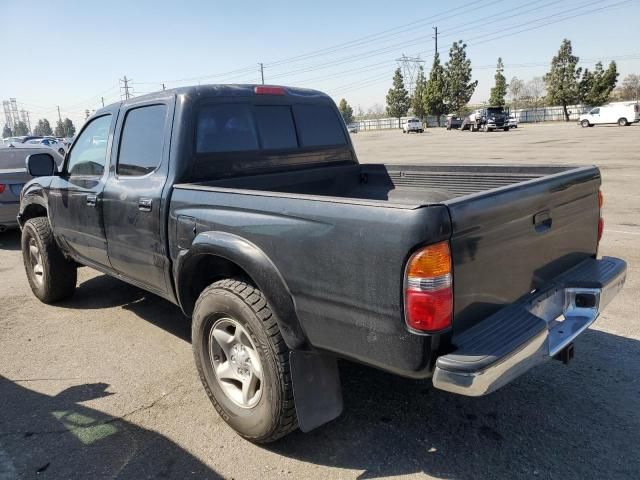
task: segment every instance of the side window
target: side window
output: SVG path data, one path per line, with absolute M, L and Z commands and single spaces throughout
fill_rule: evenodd
M 140 176 L 152 172 L 161 164 L 164 140 L 164 129 L 167 111 L 166 105 L 153 105 L 136 108 L 128 111 L 125 118 L 121 136 L 116 172 L 119 176 Z
M 343 129 L 343 121 L 330 105 L 308 104 L 299 104 L 294 107 L 295 118 L 300 138 L 300 147 L 306 147 L 323 146 L 342 145 L 346 144 L 346 140 Z
M 596 108 L 592 110 L 591 110 L 590 114 L 594 115 L 595 114 L 599 114 L 600 112 L 600 108 Z
M 257 106 L 255 109 L 255 116 L 262 149 L 268 150 L 297 148 L 298 144 L 290 106 Z
M 106 161 L 106 151 L 107 147 L 109 130 L 111 122 L 111 115 L 105 115 L 92 120 L 86 128 L 81 132 L 74 145 L 68 157 L 67 172 L 71 175 L 92 175 L 99 176 L 103 174 Z
M 198 114 L 196 137 L 196 149 L 198 153 L 230 152 L 258 150 L 258 143 L 254 124 L 249 105 L 243 104 L 218 104 L 202 106 Z

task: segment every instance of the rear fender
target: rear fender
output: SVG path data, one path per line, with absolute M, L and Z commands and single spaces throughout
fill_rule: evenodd
M 176 265 L 176 288 L 180 304 L 185 314 L 191 316 L 193 305 L 189 298 L 189 279 L 198 267 L 198 259 L 205 255 L 213 256 L 227 260 L 238 266 L 263 293 L 267 299 L 272 310 L 275 314 L 279 328 L 285 342 L 290 349 L 298 349 L 304 346 L 307 340 L 298 320 L 292 295 L 277 268 L 263 251 L 254 244 L 243 238 L 230 233 L 215 231 L 199 233 L 195 238 L 190 248 L 179 255 Z

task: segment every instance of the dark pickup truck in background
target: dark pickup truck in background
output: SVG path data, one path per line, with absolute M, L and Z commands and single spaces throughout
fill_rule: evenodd
M 19 215 L 25 269 L 34 294 L 44 302 L 55 302 L 74 294 L 77 265 L 87 265 L 156 294 L 180 306 L 192 322 L 192 341 L 196 366 L 205 389 L 221 417 L 244 437 L 260 443 L 274 440 L 299 427 L 306 432 L 336 417 L 343 409 L 336 358 L 350 359 L 412 379 L 431 378 L 436 388 L 475 397 L 496 390 L 546 358 L 571 359 L 574 339 L 594 321 L 625 283 L 626 263 L 614 258 L 595 259 L 602 230 L 600 176 L 597 167 L 516 167 L 481 165 L 425 165 L 417 166 L 360 164 L 334 102 L 318 91 L 282 87 L 229 85 L 180 88 L 136 98 L 98 110 L 78 134 L 59 172 L 49 154 L 32 155 L 27 162 L 34 179 L 23 188 Z

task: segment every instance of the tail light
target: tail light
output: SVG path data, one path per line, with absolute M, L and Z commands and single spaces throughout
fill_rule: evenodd
M 599 217 L 598 224 L 597 237 L 598 245 L 602 237 L 604 228 L 604 221 L 602 215 L 602 209 L 604 202 L 604 200 L 602 192 L 599 189 L 598 194 Z
M 285 95 L 286 93 L 284 87 L 274 86 L 256 86 L 254 89 L 255 94 L 260 95 Z
M 411 256 L 406 266 L 404 292 L 405 298 L 405 320 L 409 329 L 420 333 L 433 333 L 450 327 L 452 322 L 453 302 L 451 264 L 451 256 L 448 242 L 441 242 L 420 249 Z
M 1 194 L 5 191 L 6 185 L 4 184 L 0 184 L 0 194 Z

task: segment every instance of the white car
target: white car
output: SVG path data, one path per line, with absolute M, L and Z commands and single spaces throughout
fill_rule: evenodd
M 409 118 L 402 124 L 403 133 L 415 132 L 418 133 L 423 133 L 423 125 L 420 119 L 414 118 Z
M 636 102 L 617 102 L 591 109 L 588 113 L 581 115 L 579 119 L 579 124 L 583 127 L 590 127 L 599 124 L 617 124 L 620 126 L 626 126 L 640 121 L 640 104 Z
M 511 128 L 517 128 L 519 123 L 518 119 L 513 115 L 510 115 L 508 121 L 508 127 Z
M 347 125 L 347 128 L 349 133 L 358 133 L 358 123 L 351 123 Z
M 55 150 L 61 155 L 64 156 L 66 152 L 66 149 L 64 144 L 56 139 L 51 137 L 43 137 L 45 138 L 31 139 L 24 143 L 31 144 L 37 144 L 46 146 Z

